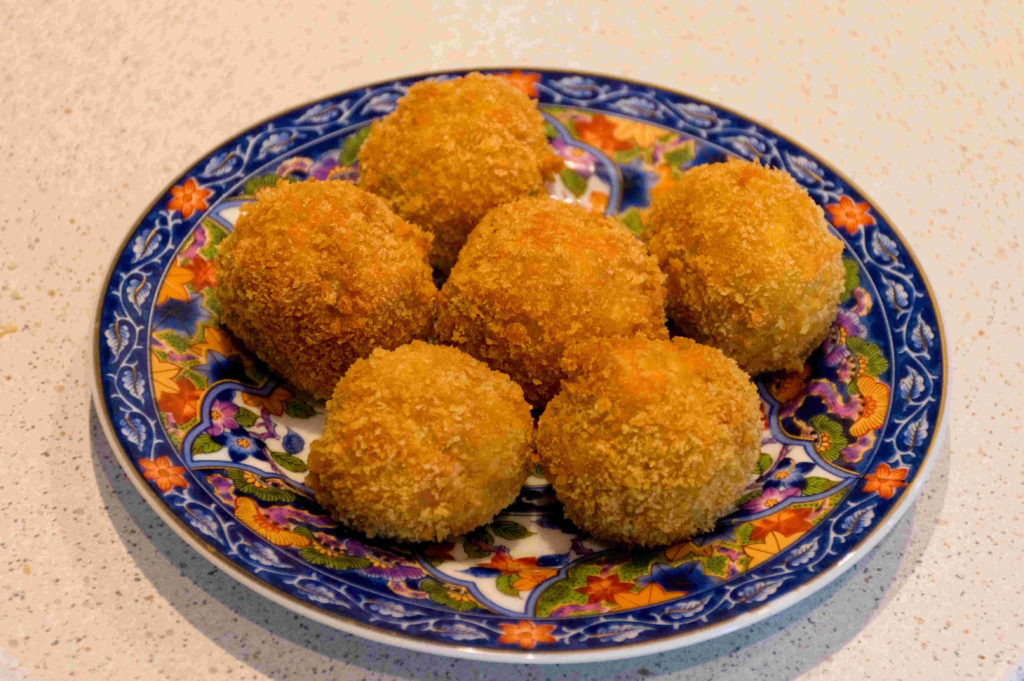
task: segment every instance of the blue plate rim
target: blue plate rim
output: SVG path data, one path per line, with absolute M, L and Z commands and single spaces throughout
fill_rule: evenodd
M 785 610 L 833 582 L 873 550 L 908 511 L 924 487 L 947 435 L 946 404 L 949 392 L 950 372 L 945 328 L 939 302 L 932 285 L 913 248 L 885 212 L 876 202 L 845 174 L 807 146 L 752 117 L 708 98 L 642 80 L 581 69 L 516 65 L 440 69 L 396 76 L 353 86 L 271 114 L 237 132 L 199 156 L 166 185 L 134 222 L 117 248 L 97 295 L 93 331 L 89 341 L 93 364 L 92 398 L 103 430 L 116 459 L 135 488 L 168 526 L 198 553 L 239 582 L 284 607 L 336 629 L 382 643 L 414 650 L 460 658 L 509 663 L 572 663 L 606 661 L 651 654 L 704 642 L 737 631 Z M 935 331 L 941 351 L 941 376 L 939 401 L 931 440 L 905 490 L 863 538 L 835 564 L 782 595 L 757 605 L 738 615 L 691 632 L 593 650 L 502 650 L 430 641 L 331 614 L 259 580 L 222 555 L 168 508 L 156 491 L 147 483 L 118 438 L 104 396 L 100 355 L 103 336 L 101 322 L 105 299 L 120 256 L 145 218 L 191 170 L 234 139 L 253 132 L 279 118 L 358 90 L 377 87 L 397 82 L 450 75 L 460 75 L 471 71 L 564 74 L 615 81 L 632 86 L 650 88 L 712 107 L 725 114 L 732 115 L 789 144 L 807 154 L 867 201 L 899 240 L 901 248 L 912 263 L 924 287 L 936 324 Z

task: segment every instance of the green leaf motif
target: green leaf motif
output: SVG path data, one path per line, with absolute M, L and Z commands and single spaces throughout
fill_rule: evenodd
M 172 348 L 179 353 L 187 353 L 191 345 L 191 339 L 184 338 L 181 336 L 171 331 L 167 331 L 156 335 L 160 339 Z
M 490 551 L 481 547 L 479 544 L 493 545 L 494 541 L 494 536 L 484 527 L 476 529 L 464 536 L 463 549 L 468 558 L 475 559 L 483 558 L 490 555 Z
M 837 484 L 836 481 L 820 477 L 807 477 L 805 480 L 805 486 L 803 490 L 803 495 L 814 495 L 825 491 L 831 488 Z
M 237 492 L 249 495 L 266 502 L 290 502 L 295 500 L 298 495 L 288 490 L 275 487 L 265 487 L 252 484 L 246 481 L 243 472 L 235 469 L 230 469 L 227 474 L 232 481 Z M 302 529 L 309 533 L 309 538 L 313 538 L 311 532 L 302 526 Z M 299 526 L 294 531 L 299 532 Z
M 251 427 L 256 423 L 257 417 L 256 413 L 243 407 L 239 407 L 235 415 L 235 421 L 241 426 L 245 428 Z
M 286 414 L 294 418 L 299 418 L 303 419 L 310 418 L 316 414 L 315 409 L 311 405 L 301 398 L 293 397 L 285 402 L 284 407 Z
M 354 164 L 358 157 L 358 153 L 363 143 L 370 133 L 371 125 L 366 125 L 354 133 L 346 138 L 343 144 L 339 157 L 339 164 L 343 166 L 350 166 Z
M 673 150 L 664 154 L 663 157 L 668 164 L 674 167 L 679 167 L 694 158 L 694 151 L 692 143 Z
M 565 579 L 557 582 L 545 588 L 537 602 L 536 608 L 537 616 L 542 617 L 548 616 L 554 609 L 564 605 L 573 604 L 583 604 L 587 602 L 587 596 L 576 590 L 586 584 L 586 576 L 597 575 L 601 570 L 600 566 L 588 564 L 582 564 L 571 569 Z
M 213 220 L 207 219 L 202 224 L 205 230 L 207 237 L 206 245 L 201 248 L 199 252 L 205 260 L 210 260 L 214 258 L 217 251 L 218 245 L 229 233 Z
M 314 541 L 318 541 L 316 539 L 315 533 L 307 527 L 303 525 L 297 525 L 292 528 L 292 531 L 298 534 Z
M 562 181 L 565 186 L 574 196 L 579 197 L 585 193 L 587 186 L 587 181 L 571 168 L 566 167 L 561 171 L 560 176 Z
M 515 597 L 519 597 L 520 595 L 518 590 L 513 585 L 519 578 L 519 576 L 515 574 L 501 574 L 496 581 L 496 585 L 499 591 L 504 594 Z
M 703 565 L 705 574 L 722 578 L 728 577 L 728 559 L 726 555 L 718 554 L 703 561 Z
M 207 379 L 205 375 L 195 373 L 189 369 L 183 369 L 181 376 L 189 379 L 196 388 L 202 389 L 206 387 Z
M 204 303 L 206 308 L 213 313 L 215 322 L 219 320 L 223 312 L 222 306 L 214 288 L 209 287 L 204 290 L 205 298 Z
M 618 573 L 621 580 L 627 582 L 635 581 L 639 577 L 649 574 L 651 565 L 656 559 L 667 560 L 663 551 L 641 551 L 618 569 Z
M 557 131 L 553 125 L 549 122 L 545 120 L 544 125 L 545 133 L 545 137 L 550 140 L 555 138 L 558 136 Z
M 818 414 L 811 418 L 811 424 L 817 433 L 821 443 L 815 447 L 824 460 L 834 462 L 839 456 L 841 452 L 847 445 L 848 441 L 840 424 L 824 415 Z
M 750 542 L 750 538 L 753 530 L 753 524 L 748 522 L 741 525 L 736 529 L 736 542 L 740 545 L 744 545 Z
M 843 258 L 844 276 L 844 289 L 840 300 L 845 301 L 860 284 L 859 279 L 859 269 L 855 260 L 848 258 Z
M 490 524 L 490 530 L 496 535 L 507 540 L 515 540 L 524 538 L 535 534 L 522 525 L 514 521 L 508 520 L 498 520 Z
M 770 468 L 774 461 L 773 457 L 763 452 L 759 457 L 756 466 L 756 472 L 758 476 L 762 475 Z
M 296 473 L 302 473 L 308 471 L 308 465 L 300 459 L 287 453 L 281 452 L 269 451 L 271 458 L 279 465 L 286 470 Z
M 202 454 L 211 453 L 219 451 L 223 448 L 220 444 L 214 442 L 210 435 L 206 433 L 202 433 L 193 441 L 192 448 L 192 454 Z M 239 472 L 233 470 L 229 472 Z
M 250 196 L 255 196 L 258 190 L 267 187 L 274 186 L 280 180 L 279 176 L 274 173 L 270 173 L 248 179 L 244 185 L 243 194 Z
M 637 237 L 643 239 L 646 233 L 646 228 L 642 221 L 639 211 L 634 207 L 630 207 L 628 210 L 618 215 L 618 219 Z
M 446 586 L 435 580 L 430 578 L 425 578 L 420 584 L 419 588 L 428 594 L 431 601 L 457 611 L 466 611 L 478 608 L 476 601 L 459 600 L 452 597 L 450 591 Z
M 644 154 L 644 149 L 634 144 L 632 148 L 615 152 L 614 159 L 617 163 L 627 164 Z
M 865 358 L 867 366 L 864 372 L 873 377 L 877 377 L 888 370 L 889 364 L 878 346 L 858 336 L 852 336 L 847 338 L 846 345 L 851 352 Z
M 347 570 L 364 568 L 371 566 L 371 561 L 364 557 L 357 557 L 343 554 L 338 556 L 328 555 L 319 551 L 314 547 L 307 547 L 300 550 L 300 555 L 307 561 L 312 564 L 325 567 L 336 570 Z

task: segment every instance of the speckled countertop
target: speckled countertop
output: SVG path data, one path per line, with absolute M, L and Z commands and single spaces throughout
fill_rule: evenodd
M 253 0 L 242 3 L 1 3 L 0 164 L 0 410 L 6 427 L 0 445 L 6 472 L 0 479 L 0 679 L 476 679 L 480 678 L 893 679 L 1018 679 L 1024 671 L 1024 539 L 1020 391 L 1024 275 L 1021 268 L 1024 11 L 1015 3 L 975 8 L 971 2 L 903 11 L 896 2 L 863 3 L 825 11 L 813 4 L 766 11 L 747 6 L 678 7 L 605 2 L 511 5 L 364 2 L 284 5 Z M 250 123 L 293 105 L 372 80 L 431 69 L 510 64 L 569 67 L 637 78 L 721 102 L 785 132 L 842 169 L 882 206 L 913 246 L 943 307 L 953 380 L 948 406 L 949 436 L 922 497 L 886 540 L 839 582 L 772 620 L 706 645 L 604 666 L 513 667 L 451 660 L 368 643 L 292 614 L 234 583 L 177 538 L 141 500 L 119 468 L 99 428 L 89 392 L 93 304 L 110 258 L 137 216 L 173 177 L 200 155 Z

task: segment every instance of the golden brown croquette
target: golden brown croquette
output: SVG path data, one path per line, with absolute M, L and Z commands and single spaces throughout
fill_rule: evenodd
M 393 112 L 374 123 L 359 152 L 360 186 L 385 198 L 399 215 L 429 230 L 434 236 L 431 264 L 446 273 L 451 267 L 468 234 L 489 209 L 521 196 L 542 193 L 544 177 L 562 166 L 546 141 L 543 118 L 529 98 L 499 77 L 473 74 L 447 81 L 422 81 L 410 87 Z
M 490 521 L 496 513 L 513 501 L 526 478 L 532 448 L 533 420 L 520 388 L 506 376 L 454 348 L 435 346 L 418 341 L 391 351 L 375 350 L 368 358 L 355 363 L 339 383 L 329 403 L 322 437 L 312 443 L 307 481 L 319 501 L 337 520 L 367 534 L 411 541 L 436 540 L 468 531 Z
M 296 183 L 281 183 L 260 191 L 255 202 L 243 206 L 233 233 L 222 243 L 216 260 L 219 298 L 224 324 L 276 373 L 318 398 L 327 398 L 348 366 L 377 347 L 393 348 L 431 333 L 438 295 L 426 258 L 432 240 L 429 234 L 396 216 L 383 200 L 347 182 L 310 180 Z
M 565 363 L 569 376 L 538 422 L 537 446 L 540 459 L 569 519 L 600 539 L 650 547 L 671 543 L 711 529 L 717 519 L 731 511 L 745 486 L 750 482 L 759 451 L 762 425 L 759 399 L 750 378 L 720 351 L 681 337 L 667 341 L 638 338 L 605 340 L 573 346 L 566 354 Z
M 668 277 L 668 314 L 688 336 L 721 349 L 752 374 L 781 369 L 797 369 L 824 339 L 835 315 L 843 285 L 842 242 L 828 232 L 822 210 L 787 173 L 751 162 L 732 160 L 725 163 L 698 166 L 686 171 L 674 186 L 656 196 L 650 211 L 651 240 L 648 245 Z
M 586 339 L 637 334 L 654 338 L 667 338 L 664 311 L 664 277 L 654 260 L 624 226 L 617 221 L 547 197 L 524 198 L 491 210 L 470 236 L 443 289 L 437 330 L 442 341 L 460 348 L 510 376 L 522 386 L 528 402 L 540 407 L 556 393 L 563 374 L 560 362 L 566 345 Z

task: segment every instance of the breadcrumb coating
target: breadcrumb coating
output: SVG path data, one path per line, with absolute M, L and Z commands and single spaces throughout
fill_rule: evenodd
M 392 348 L 431 334 L 438 296 L 426 258 L 432 240 L 429 234 L 396 216 L 383 200 L 347 182 L 310 180 L 296 183 L 282 182 L 260 191 L 255 202 L 243 206 L 233 232 L 221 245 L 216 261 L 222 319 L 232 332 L 276 373 L 318 398 L 327 398 L 348 367 L 376 347 Z
M 443 289 L 437 329 L 442 341 L 462 349 L 508 375 L 521 385 L 528 401 L 540 407 L 556 393 L 563 374 L 560 362 L 568 344 L 592 338 L 638 335 L 667 339 L 664 310 L 664 278 L 655 261 L 623 225 L 613 219 L 591 213 L 579 206 L 544 197 L 523 198 L 490 211 L 471 234 Z
M 471 530 L 490 521 L 494 515 L 513 501 L 526 478 L 532 449 L 533 420 L 520 388 L 508 378 L 458 350 L 417 341 L 392 351 L 376 350 L 366 359 L 357 361 L 338 384 L 328 405 L 324 434 L 311 444 L 307 482 L 320 502 L 339 521 L 372 537 L 381 536 L 410 541 L 437 540 Z
M 841 241 L 829 233 L 822 210 L 786 172 L 746 161 L 732 160 L 724 163 L 697 166 L 686 171 L 675 185 L 655 197 L 650 212 L 651 239 L 648 246 L 668 276 L 668 313 L 685 334 L 723 350 L 751 374 L 782 369 L 797 369 L 824 339 L 837 308 L 844 281 Z
M 671 341 L 637 338 L 604 340 L 573 346 L 563 361 L 570 375 L 539 420 L 536 449 L 568 518 L 597 538 L 634 545 L 655 546 L 676 542 L 712 528 L 716 520 L 731 511 L 753 475 L 762 433 L 760 403 L 754 385 L 737 364 L 718 350 L 679 336 Z
M 501 78 L 474 73 L 448 81 L 422 81 L 411 86 L 392 113 L 375 122 L 359 153 L 360 186 L 385 198 L 398 214 L 435 234 L 430 264 L 447 273 L 469 233 L 489 209 L 521 196 L 542 193 L 544 177 L 560 168 L 562 163 L 547 143 L 542 116 L 529 98 Z

